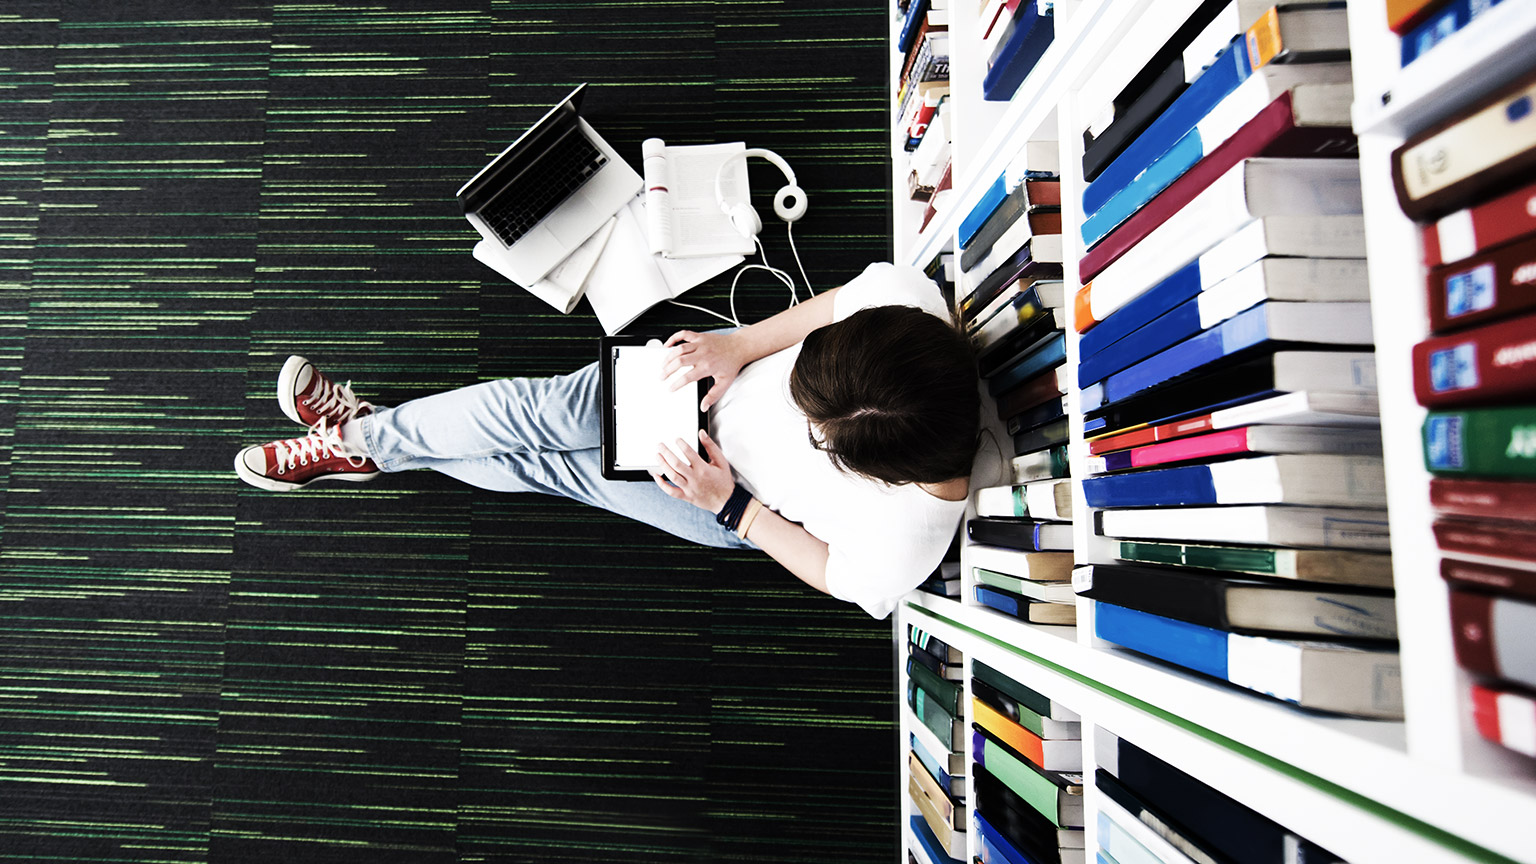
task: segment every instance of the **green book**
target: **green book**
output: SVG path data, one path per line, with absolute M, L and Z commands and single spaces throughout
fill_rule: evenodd
M 1342 550 L 1185 544 L 1173 542 L 1120 541 L 1118 559 L 1130 562 L 1171 565 L 1297 580 L 1379 587 L 1393 587 L 1390 554 Z
M 1536 406 L 1517 406 L 1430 412 L 1423 427 L 1425 465 L 1428 470 L 1438 475 L 1461 476 L 1484 476 L 1504 478 L 1536 478 Z
M 945 679 L 910 657 L 907 662 L 906 671 L 910 679 L 933 700 L 953 716 L 960 716 L 963 691 L 960 682 Z
M 1074 603 L 1076 595 L 1069 582 L 1046 583 L 1028 580 L 979 567 L 974 567 L 973 571 L 977 580 L 983 584 L 1036 600 L 1060 603 Z
M 972 675 L 1016 700 L 1021 706 L 1041 716 L 1059 720 L 1077 721 L 1081 719 L 1077 714 L 1055 704 L 1050 699 L 979 661 L 972 660 Z
M 948 713 L 913 682 L 908 682 L 908 703 L 919 720 L 947 747 L 953 752 L 960 750 L 963 731 L 963 726 L 961 722 Z
M 1021 797 L 1027 803 L 1057 827 L 1083 827 L 1082 780 L 1081 775 L 1063 774 L 1042 771 L 978 730 L 973 734 L 973 755 L 981 766 Z

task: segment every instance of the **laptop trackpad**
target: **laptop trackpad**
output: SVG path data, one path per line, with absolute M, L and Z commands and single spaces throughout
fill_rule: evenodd
M 599 212 L 584 196 L 578 195 L 562 203 L 543 223 L 562 244 L 573 249 L 589 238 L 606 220 L 607 216 Z

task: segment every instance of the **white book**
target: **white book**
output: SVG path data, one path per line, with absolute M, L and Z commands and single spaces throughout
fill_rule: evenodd
M 1130 864 L 1117 854 L 1125 839 L 1134 842 L 1161 864 L 1197 864 L 1184 850 L 1193 848 L 1188 842 L 1160 820 L 1150 814 L 1146 814 L 1153 822 L 1145 822 L 1130 813 L 1108 796 L 1101 794 L 1098 798 L 1098 834 L 1101 839 L 1101 846 L 1120 864 Z M 1201 856 L 1200 864 L 1210 864 L 1209 856 L 1198 852 Z
M 1267 257 L 1258 260 L 1201 292 L 1197 299 L 1201 328 L 1208 328 L 1262 302 L 1272 300 L 1292 302 L 1370 302 L 1366 261 L 1359 259 L 1289 258 Z
M 1318 236 L 1306 226 L 1322 217 L 1343 216 L 1359 224 L 1360 242 L 1351 255 L 1313 251 L 1312 257 L 1364 257 L 1358 161 L 1353 159 L 1290 159 L 1252 158 L 1237 164 L 1090 281 L 1092 318 L 1101 320 L 1254 220 L 1289 217 L 1295 224 L 1275 222 L 1273 228 L 1301 229 L 1296 233 Z M 1272 251 L 1267 254 L 1310 254 L 1303 250 L 1287 253 Z
M 1063 251 L 1061 234 L 1041 235 L 1032 235 L 1027 214 L 1022 214 L 997 240 L 985 258 L 972 269 L 977 273 L 990 274 L 1006 264 L 1026 243 L 1030 243 L 1030 259 L 1041 263 L 1063 263 Z
M 1374 428 L 1379 426 L 1379 407 L 1376 394 L 1373 389 L 1366 392 L 1292 392 L 1212 412 L 1211 429 L 1224 429 L 1258 423 L 1278 425 L 1353 426 L 1366 426 Z
M 1064 283 L 1060 280 L 1039 280 L 1032 277 L 1022 277 L 1005 288 L 976 318 L 970 329 L 979 341 L 979 346 L 984 347 L 1007 333 L 1018 320 L 1016 307 L 1012 316 L 1003 311 L 1023 293 L 1033 287 L 1043 307 L 1065 311 Z
M 983 568 L 975 568 L 974 575 L 977 582 L 1034 600 L 1065 605 L 1076 605 L 1076 592 L 1070 582 L 1034 582 L 1002 574 Z
M 1152 852 L 1116 820 L 1111 818 L 1108 811 L 1101 805 L 1097 813 L 1097 836 L 1101 850 L 1118 864 L 1195 864 L 1186 856 L 1173 857 L 1167 859 L 1161 858 Z
M 720 190 L 726 202 L 733 204 L 747 200 L 749 190 L 746 160 L 738 157 L 747 149 L 742 141 L 704 145 L 666 145 L 661 139 L 651 138 L 642 143 L 647 245 L 649 251 L 671 258 L 685 258 L 752 254 L 755 248 L 751 239 L 737 231 L 719 204 L 716 187 L 717 175 L 728 160 L 733 160 L 720 179 Z
M 1390 546 L 1385 510 L 1275 505 L 1246 505 L 1240 506 L 1118 509 L 1097 511 L 1098 533 L 1103 536 L 1124 539 L 1177 540 L 1190 542 L 1356 549 L 1368 551 L 1387 551 Z
M 1401 719 L 1403 712 L 1400 660 L 1397 650 L 1368 649 L 1340 643 L 1285 640 L 1236 634 L 1227 634 L 1227 681 L 1304 707 L 1386 719 Z
M 1069 583 L 1073 566 L 1073 554 L 1066 552 L 1029 552 L 981 544 L 970 544 L 961 548 L 965 566 L 983 568 L 1030 581 Z
M 1070 480 L 1056 479 L 1016 485 L 988 487 L 977 490 L 976 501 L 978 515 L 986 517 L 1013 517 L 1056 520 L 1072 518 L 1072 484 Z
M 943 168 L 949 163 L 951 151 L 949 109 L 947 100 L 940 104 L 919 144 L 909 157 L 909 166 L 916 174 L 920 185 L 934 187 L 942 178 Z

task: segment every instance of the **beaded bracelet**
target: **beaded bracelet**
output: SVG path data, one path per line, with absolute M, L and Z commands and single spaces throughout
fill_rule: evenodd
M 752 497 L 751 493 L 739 483 L 737 483 L 730 497 L 722 508 L 716 515 L 716 523 L 735 531 Z

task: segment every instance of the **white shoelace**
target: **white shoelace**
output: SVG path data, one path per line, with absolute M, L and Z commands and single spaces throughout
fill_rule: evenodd
M 352 468 L 362 467 L 367 461 L 366 457 L 356 456 L 347 451 L 341 439 L 339 427 L 328 427 L 323 417 L 311 430 L 306 437 L 275 441 L 273 445 L 279 476 L 299 466 L 306 466 L 312 462 L 318 463 L 324 458 L 344 458 Z
M 352 391 L 350 381 L 338 386 L 322 375 L 319 385 L 318 393 L 303 402 L 324 417 L 332 416 L 339 408 L 345 411 L 336 421 L 336 426 L 355 418 L 363 408 L 373 409 L 371 403 L 359 400 Z

